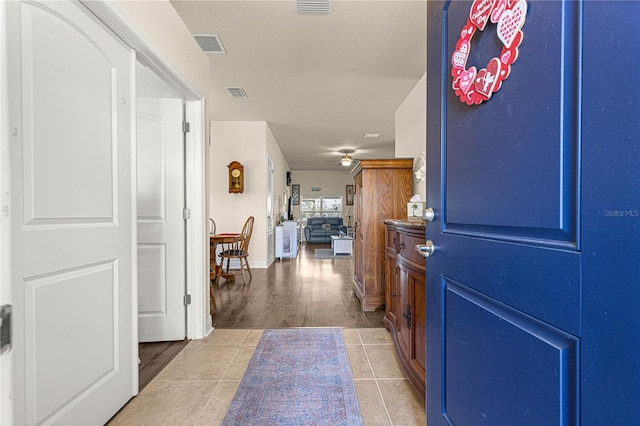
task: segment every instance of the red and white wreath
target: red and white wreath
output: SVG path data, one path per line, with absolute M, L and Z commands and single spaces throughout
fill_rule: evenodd
M 462 28 L 460 36 L 451 58 L 453 82 L 452 86 L 457 97 L 468 105 L 477 105 L 491 98 L 492 94 L 500 89 L 504 80 L 509 76 L 512 65 L 518 57 L 518 48 L 523 38 L 522 28 L 526 20 L 527 4 L 526 0 L 474 0 L 472 4 L 466 25 Z M 500 56 L 491 58 L 485 68 L 478 70 L 475 65 L 466 68 L 471 46 L 471 39 L 477 30 L 483 31 L 489 21 L 496 24 L 497 36 L 503 45 Z

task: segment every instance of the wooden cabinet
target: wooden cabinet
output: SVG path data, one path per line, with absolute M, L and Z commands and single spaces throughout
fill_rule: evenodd
M 415 244 L 425 245 L 425 223 L 400 220 L 385 220 L 385 267 L 386 305 L 384 321 L 386 327 L 392 332 L 399 359 L 407 375 L 424 397 L 425 395 L 426 341 L 426 314 L 425 259 L 415 251 Z
M 401 158 L 399 159 L 369 160 L 361 160 L 352 171 L 354 179 L 354 289 L 356 296 L 360 299 L 363 311 L 372 311 L 385 304 L 385 287 L 384 283 L 385 269 L 385 236 L 384 219 L 399 219 L 406 218 L 408 201 L 412 195 L 412 180 L 413 158 Z

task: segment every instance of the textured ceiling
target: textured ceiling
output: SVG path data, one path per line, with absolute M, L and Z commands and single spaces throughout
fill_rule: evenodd
M 214 120 L 248 121 L 253 120 L 268 122 L 292 170 L 344 170 L 338 164 L 341 149 L 350 149 L 355 159 L 394 157 L 394 113 L 425 71 L 426 35 L 426 1 L 333 1 L 331 14 L 295 14 L 295 1 L 205 1 L 173 1 L 172 4 L 193 34 L 218 34 L 228 54 L 208 54 L 211 62 L 211 96 L 207 104 Z M 233 98 L 226 92 L 225 87 L 243 87 L 249 98 Z M 380 133 L 379 139 L 363 139 L 364 133 Z

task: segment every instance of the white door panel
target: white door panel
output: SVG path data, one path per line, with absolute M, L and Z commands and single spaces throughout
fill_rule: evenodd
M 186 332 L 186 319 L 183 298 L 185 291 L 185 228 L 183 216 L 183 208 L 185 203 L 184 184 L 184 146 L 182 128 L 183 104 L 181 99 L 161 99 L 139 98 L 137 106 L 137 166 L 138 246 L 138 268 L 139 286 L 138 290 L 139 338 L 140 342 L 176 340 L 184 340 Z
M 8 2 L 9 40 L 10 124 L 18 130 L 11 140 L 12 216 L 12 271 L 15 323 L 14 424 L 98 424 L 106 422 L 132 396 L 137 385 L 136 357 L 137 349 L 134 345 L 134 313 L 135 290 L 133 240 L 133 195 L 131 122 L 133 53 L 121 44 L 76 2 Z

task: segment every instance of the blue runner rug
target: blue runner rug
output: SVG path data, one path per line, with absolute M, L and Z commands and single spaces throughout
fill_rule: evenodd
M 341 329 L 291 329 L 265 330 L 251 360 L 223 422 L 223 426 L 275 425 L 279 426 L 288 425 L 339 425 L 350 426 L 363 424 L 360 412 L 349 362 Z

